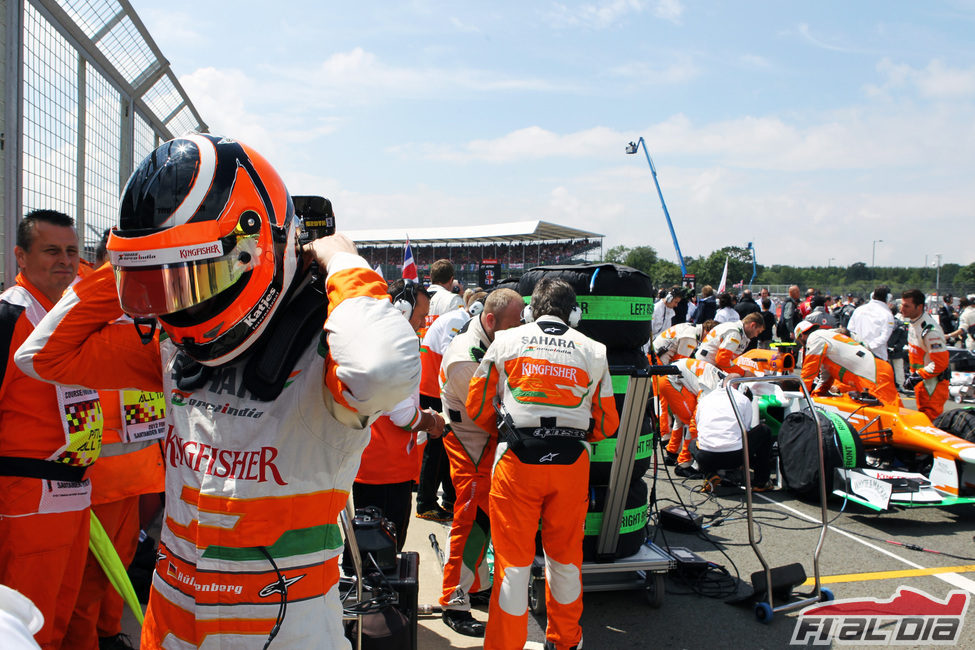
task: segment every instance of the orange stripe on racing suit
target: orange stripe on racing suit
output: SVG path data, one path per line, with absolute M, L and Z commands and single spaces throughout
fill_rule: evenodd
M 17 362 L 47 380 L 105 388 L 132 388 L 164 391 L 170 426 L 166 441 L 166 514 L 161 541 L 171 556 L 196 568 L 185 580 L 172 580 L 166 558 L 159 558 L 142 638 L 142 648 L 207 642 L 224 648 L 263 644 L 276 620 L 280 603 L 277 574 L 263 551 L 270 555 L 288 586 L 286 617 L 274 641 L 284 647 L 346 648 L 335 566 L 343 545 L 335 517 L 347 498 L 372 419 L 417 390 L 420 368 L 415 332 L 388 300 L 385 282 L 358 256 L 340 252 L 330 259 L 326 284 L 330 312 L 324 327 L 328 343 L 320 349 L 318 336 L 303 349 L 281 394 L 270 403 L 251 396 L 243 381 L 247 358 L 213 368 L 209 379 L 189 388 L 179 388 L 168 366 L 178 350 L 168 337 L 143 346 L 132 327 L 111 323 L 120 315 L 111 267 L 95 273 L 57 305 L 23 346 Z M 247 575 L 268 575 L 267 584 L 242 602 L 235 586 L 254 587 Z M 255 634 L 248 639 L 212 635 Z M 295 599 L 311 588 L 317 595 Z
M 943 330 L 930 314 L 923 312 L 921 316 L 909 323 L 908 334 L 908 344 L 909 364 L 911 369 L 924 379 L 915 386 L 915 396 L 919 410 L 927 414 L 932 420 L 942 413 L 948 394 L 949 379 L 943 377 L 949 367 L 949 355 Z
M 530 442 L 537 443 L 535 461 L 509 446 L 527 442 L 500 442 L 490 490 L 489 506 L 495 552 L 495 574 L 484 648 L 523 648 L 526 636 L 527 603 L 525 599 L 539 518 L 546 563 L 547 641 L 564 648 L 579 644 L 581 637 L 582 590 L 581 575 L 583 523 L 587 505 L 589 454 L 572 455 L 572 441 L 534 437 Z M 586 431 L 589 442 L 601 439 L 617 430 L 618 421 L 604 345 L 588 338 L 551 316 L 543 316 L 536 321 L 498 333 L 477 368 L 466 403 L 468 415 L 490 433 L 496 430 L 493 401 L 500 397 L 516 429 L 574 429 Z
M 742 374 L 742 370 L 733 364 L 734 360 L 745 351 L 749 343 L 749 339 L 745 333 L 741 321 L 731 321 L 718 324 L 708 333 L 694 354 L 694 358 L 711 363 L 726 372 Z

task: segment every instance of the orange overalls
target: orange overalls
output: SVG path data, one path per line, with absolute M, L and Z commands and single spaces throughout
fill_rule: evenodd
M 469 594 L 483 591 L 492 585 L 485 556 L 490 542 L 489 493 L 491 485 L 491 472 L 498 440 L 473 422 L 467 413 L 465 404 L 472 377 L 490 343 L 478 315 L 446 347 L 440 371 L 440 385 L 444 416 L 451 430 L 443 436 L 444 445 L 450 464 L 450 474 L 456 492 L 448 553 L 443 569 L 443 587 L 439 603 L 444 608 L 467 612 L 470 608 Z
M 745 333 L 741 321 L 729 321 L 715 326 L 704 338 L 701 344 L 694 353 L 694 358 L 711 363 L 724 372 L 742 374 L 743 370 L 734 365 L 734 360 L 747 349 L 750 340 Z
M 474 375 L 466 404 L 468 415 L 493 436 L 499 433 L 493 402 L 498 398 L 509 414 L 493 471 L 489 504 L 495 555 L 495 578 L 484 644 L 485 649 L 523 649 L 527 634 L 527 596 L 539 519 L 545 557 L 547 625 L 545 639 L 559 649 L 571 648 L 581 642 L 582 584 L 581 578 L 582 542 L 588 497 L 589 454 L 585 441 L 597 441 L 614 433 L 619 423 L 604 345 L 592 340 L 552 316 L 544 316 L 533 322 L 498 333 Z
M 886 405 L 899 406 L 900 402 L 890 364 L 877 358 L 865 345 L 832 329 L 814 331 L 807 336 L 802 367 L 801 378 L 808 390 L 812 391 L 814 382 L 821 373 L 825 375 L 824 389 L 829 387 L 835 381 L 850 389 L 869 392 Z
M 949 396 L 949 378 L 946 373 L 949 365 L 949 356 L 943 330 L 937 322 L 925 311 L 919 318 L 910 322 L 908 334 L 908 353 L 910 369 L 920 375 L 923 380 L 914 387 L 917 408 L 933 420 L 940 415 Z
M 694 359 L 685 358 L 670 363 L 682 372 L 678 375 L 668 375 L 661 378 L 660 385 L 661 396 L 668 406 L 675 419 L 674 431 L 666 449 L 672 454 L 678 454 L 677 463 L 681 465 L 693 462 L 689 449 L 690 441 L 697 437 L 695 414 L 698 399 L 701 394 L 717 387 L 726 375 L 712 364 Z M 687 427 L 687 435 L 682 434 L 682 425 Z
M 23 593 L 44 613 L 44 626 L 34 637 L 43 648 L 60 648 L 78 594 L 88 551 L 91 481 L 79 477 L 97 455 L 101 442 L 101 409 L 96 392 L 63 389 L 26 375 L 14 364 L 14 354 L 53 304 L 19 273 L 15 285 L 0 295 L 0 328 L 4 341 L 2 379 L 0 386 L 0 454 L 6 468 L 0 472 L 0 582 Z M 46 472 L 76 472 L 78 476 L 49 481 L 37 476 L 56 476 Z M 22 463 L 33 463 L 40 474 L 26 475 Z M 87 439 L 78 445 L 76 434 L 84 435 Z

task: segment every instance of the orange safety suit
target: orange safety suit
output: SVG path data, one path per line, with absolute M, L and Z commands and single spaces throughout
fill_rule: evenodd
M 726 374 L 710 363 L 690 358 L 684 358 L 670 363 L 681 371 L 679 375 L 667 375 L 662 377 L 660 383 L 661 396 L 667 405 L 674 419 L 674 430 L 666 449 L 672 454 L 678 454 L 677 463 L 681 465 L 692 462 L 689 446 L 691 440 L 697 437 L 695 414 L 699 396 L 718 387 Z M 682 431 L 683 426 L 688 428 L 685 436 Z
M 164 394 L 135 391 L 99 391 L 104 417 L 103 444 L 99 461 L 91 467 L 87 475 L 92 481 L 92 511 L 108 535 L 124 566 L 128 566 L 135 556 L 140 531 L 139 510 L 140 495 L 163 492 L 165 488 L 163 460 L 160 441 L 166 430 Z M 124 602 L 93 554 L 89 552 L 79 595 L 64 640 L 65 648 L 98 650 L 98 637 L 111 637 L 120 633 Z
M 20 273 L 15 284 L 0 295 L 0 332 L 3 366 L 0 370 L 0 547 L 0 582 L 21 592 L 31 600 L 44 615 L 44 626 L 34 637 L 43 648 L 60 648 L 78 594 L 88 549 L 91 481 L 83 477 L 86 467 L 98 457 L 101 440 L 102 412 L 96 391 L 53 386 L 24 374 L 14 361 L 16 352 L 53 304 Z
M 470 320 L 447 347 L 440 370 L 440 383 L 444 417 L 450 428 L 443 439 L 450 466 L 450 473 L 456 494 L 447 555 L 443 572 L 443 588 L 439 603 L 443 608 L 464 611 L 470 610 L 469 594 L 485 590 L 491 585 L 486 556 L 490 540 L 489 493 L 497 440 L 476 424 L 467 413 L 465 404 L 471 380 L 490 343 L 479 316 Z
M 810 333 L 806 340 L 801 373 L 801 378 L 807 389 L 812 391 L 815 380 L 822 375 L 823 382 L 821 390 L 825 390 L 838 381 L 835 387 L 869 392 L 885 405 L 900 406 L 891 364 L 877 358 L 865 345 L 832 329 L 820 329 Z
M 355 507 L 377 506 L 382 510 L 386 518 L 395 525 L 398 550 L 403 550 L 412 513 L 412 488 L 419 475 L 424 448 L 427 440 L 426 432 L 413 430 L 420 419 L 418 395 L 409 397 L 372 423 L 369 443 L 363 452 L 353 491 Z
M 261 647 L 276 628 L 275 644 L 283 648 L 347 648 L 337 587 L 342 541 L 337 518 L 347 501 L 371 420 L 417 390 L 420 369 L 415 332 L 388 299 L 385 282 L 360 256 L 337 252 L 328 263 L 326 283 L 328 314 L 323 333 L 304 346 L 279 395 L 271 401 L 258 400 L 246 387 L 248 355 L 180 382 L 172 364 L 179 351 L 169 338 L 158 337 L 143 346 L 133 326 L 114 322 L 121 314 L 112 267 L 106 265 L 68 291 L 20 349 L 15 360 L 24 371 L 47 380 L 91 384 L 98 388 L 131 387 L 165 392 L 169 426 L 165 437 L 166 510 L 141 647 Z
M 750 339 L 746 336 L 741 320 L 718 323 L 705 337 L 701 344 L 694 353 L 694 358 L 711 363 L 725 372 L 742 374 L 742 370 L 733 364 L 734 360 L 747 349 Z
M 703 325 L 696 325 L 692 323 L 679 323 L 661 332 L 651 343 L 653 356 L 648 354 L 649 361 L 653 364 L 665 365 L 679 359 L 690 357 L 701 342 Z M 677 424 L 670 421 L 669 416 L 668 405 L 661 386 L 659 377 L 653 376 L 654 391 L 658 398 L 659 404 L 660 420 L 659 424 L 661 432 L 670 432 L 671 428 L 677 428 Z M 679 436 L 677 442 L 679 445 Z
M 509 416 L 497 451 L 489 499 L 489 511 L 495 555 L 495 580 L 485 638 L 485 649 L 524 648 L 527 635 L 527 593 L 535 551 L 534 539 L 541 519 L 541 534 L 545 557 L 547 623 L 546 640 L 558 648 L 569 648 L 581 642 L 582 584 L 581 578 L 582 542 L 587 505 L 589 458 L 587 442 L 600 440 L 614 433 L 619 423 L 604 345 L 586 337 L 554 316 L 544 316 L 533 322 L 498 333 L 474 374 L 466 404 L 468 415 L 493 437 L 499 434 L 498 422 L 493 403 L 498 398 Z
M 914 387 L 917 408 L 933 420 L 940 415 L 949 396 L 949 354 L 943 330 L 934 318 L 926 312 L 922 312 L 921 316 L 909 322 L 908 335 L 908 359 L 911 371 L 918 373 L 924 379 Z

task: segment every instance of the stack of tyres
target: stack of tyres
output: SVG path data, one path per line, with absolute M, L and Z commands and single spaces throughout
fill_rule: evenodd
M 621 412 L 631 370 L 649 368 L 649 363 L 641 348 L 650 339 L 653 304 L 653 289 L 649 276 L 635 269 L 615 264 L 551 266 L 530 269 L 520 279 L 518 291 L 528 300 L 537 282 L 545 277 L 555 277 L 565 280 L 575 290 L 582 315 L 578 330 L 589 337 L 606 345 L 617 409 Z M 630 482 L 628 486 L 615 557 L 627 557 L 636 553 L 647 538 L 648 489 L 643 477 L 651 465 L 654 446 L 652 418 L 649 412 L 642 422 Z M 616 449 L 618 434 L 592 445 L 588 509 L 583 546 L 584 562 L 596 561 L 596 548 L 609 488 L 610 472 Z

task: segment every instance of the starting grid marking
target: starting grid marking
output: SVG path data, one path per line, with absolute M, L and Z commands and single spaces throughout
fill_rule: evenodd
M 975 594 L 975 581 L 953 572 L 961 567 L 935 568 L 926 568 L 903 557 L 840 529 L 829 527 L 828 531 L 841 535 L 911 567 L 914 569 L 913 575 L 930 575 L 953 586 Z M 760 493 L 752 494 L 771 504 L 777 506 L 803 519 L 821 526 L 822 521 L 784 504 Z M 889 574 L 885 577 L 897 577 L 890 574 L 897 572 L 877 572 L 872 574 L 859 574 L 863 575 L 872 575 Z M 975 565 L 965 565 L 965 569 L 969 571 L 975 571 Z M 855 578 L 860 580 L 884 578 Z M 821 578 L 821 582 L 825 583 L 827 579 Z M 929 573 L 916 573 L 920 571 Z M 852 576 L 858 574 L 846 574 Z
M 956 573 L 975 572 L 975 565 L 960 565 L 960 566 L 923 569 L 913 569 L 872 572 L 841 574 L 830 576 L 821 576 L 820 580 L 821 584 L 829 584 L 864 581 L 936 575 L 942 573 Z M 809 578 L 801 586 L 813 586 L 815 582 L 814 578 Z

